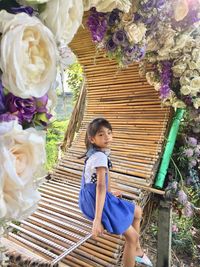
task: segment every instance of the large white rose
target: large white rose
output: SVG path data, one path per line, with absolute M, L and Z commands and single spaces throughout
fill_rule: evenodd
M 45 25 L 50 28 L 52 32 L 53 32 L 58 42 L 59 41 L 64 40 L 66 44 L 70 43 L 82 22 L 83 12 L 83 5 L 82 1 L 78 0 L 50 0 L 46 5 L 45 10 L 40 14 L 40 18 L 43 20 Z
M 40 97 L 46 94 L 46 93 L 50 88 L 56 77 L 56 72 L 57 50 L 53 35 L 49 29 L 42 24 L 40 20 L 35 17 L 31 17 L 24 13 L 22 13 L 15 15 L 7 13 L 4 9 L 0 13 L 0 32 L 2 32 L 0 65 L 3 73 L 2 78 L 3 85 L 11 92 L 15 95 L 24 98 L 28 98 L 32 96 L 36 97 Z
M 35 130 L 34 128 L 23 130 L 21 126 L 15 121 L 8 122 L 1 122 L 0 125 L 0 144 L 1 142 L 0 151 L 0 220 L 4 219 L 8 220 L 13 219 L 20 219 L 32 212 L 33 212 L 40 197 L 40 195 L 34 187 L 34 175 L 40 168 L 45 161 L 46 156 L 45 153 L 45 141 L 44 134 Z
M 84 8 L 85 11 L 87 11 L 92 7 L 96 7 L 96 10 L 99 12 L 111 12 L 112 10 L 117 8 L 118 9 L 126 13 L 128 13 L 131 6 L 131 2 L 128 0 L 83 0 Z

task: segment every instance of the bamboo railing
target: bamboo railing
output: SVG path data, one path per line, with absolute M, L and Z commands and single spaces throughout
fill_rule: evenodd
M 152 187 L 156 172 L 162 152 L 164 139 L 170 115 L 170 110 L 161 106 L 158 93 L 138 74 L 138 65 L 134 64 L 123 70 L 119 70 L 114 61 L 110 61 L 101 53 L 96 53 L 95 47 L 87 30 L 81 27 L 70 46 L 77 56 L 84 69 L 87 93 L 85 110 L 81 126 L 71 146 L 67 147 L 66 151 L 51 175 L 51 179 L 41 185 L 40 190 L 42 196 L 37 211 L 19 225 L 10 225 L 16 229 L 17 233 L 12 233 L 7 240 L 8 255 L 13 261 L 14 255 L 22 254 L 20 261 L 25 257 L 22 266 L 30 266 L 25 264 L 27 259 L 35 260 L 35 266 L 45 266 L 43 261 L 52 266 L 57 263 L 56 259 L 61 259 L 60 266 L 80 267 L 105 266 L 118 266 L 124 241 L 122 237 L 108 234 L 95 240 L 91 238 L 91 222 L 83 217 L 78 207 L 78 195 L 80 187 L 80 181 L 83 168 L 83 159 L 77 159 L 85 152 L 84 143 L 85 131 L 89 121 L 95 117 L 102 116 L 108 119 L 112 124 L 114 138 L 111 157 L 113 164 L 113 168 L 111 172 L 111 184 L 113 189 L 122 191 L 123 195 L 131 201 L 136 201 L 144 205 L 150 192 L 162 194 L 162 192 Z M 68 145 L 69 130 L 63 143 Z

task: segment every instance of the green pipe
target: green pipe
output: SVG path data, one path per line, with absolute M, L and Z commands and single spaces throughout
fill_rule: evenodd
M 161 163 L 157 176 L 155 184 L 155 187 L 158 188 L 162 189 L 164 184 L 165 178 L 167 172 L 171 157 L 178 132 L 180 123 L 185 111 L 186 110 L 178 108 L 175 114 L 171 127 L 168 137 L 164 153 L 163 154 L 162 160 Z

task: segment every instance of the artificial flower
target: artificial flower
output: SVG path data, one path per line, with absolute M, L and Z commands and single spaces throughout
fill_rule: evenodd
M 3 9 L 0 13 L 0 31 L 2 32 L 1 47 L 1 57 L 0 61 L 2 72 L 2 83 L 9 91 L 15 95 L 23 98 L 36 97 L 42 97 L 50 89 L 56 76 L 57 50 L 53 35 L 48 28 L 43 25 L 40 20 L 35 17 L 31 17 L 24 13 L 20 13 L 16 15 L 8 13 Z
M 184 19 L 187 15 L 189 10 L 188 3 L 188 1 L 186 0 L 176 0 L 176 2 L 175 0 L 173 4 L 174 10 L 174 17 L 176 21 L 180 21 Z
M 181 77 L 182 73 L 183 74 L 187 67 L 187 64 L 183 62 L 179 61 L 174 63 L 175 64 L 172 68 L 173 73 L 174 77 Z
M 115 9 L 118 9 L 126 13 L 128 13 L 130 9 L 131 5 L 131 1 L 127 0 L 91 0 L 83 0 L 84 8 L 85 11 L 87 11 L 92 7 L 96 7 L 96 10 L 99 12 L 110 12 Z
M 200 97 L 197 98 L 193 100 L 193 104 L 195 108 L 195 109 L 199 109 L 200 107 Z
M 0 219 L 19 219 L 26 215 L 33 212 L 40 197 L 39 193 L 34 189 L 34 175 L 45 161 L 45 144 L 44 133 L 36 131 L 34 128 L 23 130 L 21 126 L 20 126 L 15 119 L 14 121 L 0 123 L 0 140 L 1 144 L 0 151 L 1 155 L 0 162 Z
M 184 95 L 189 95 L 191 92 L 191 87 L 189 86 L 182 86 L 180 90 L 180 92 Z
M 83 5 L 82 1 L 76 0 L 50 0 L 46 5 L 44 10 L 40 15 L 40 17 L 43 21 L 46 26 L 51 29 L 51 30 L 54 34 L 57 41 L 59 42 L 63 40 L 64 40 L 66 44 L 70 43 L 82 22 L 83 12 Z
M 132 43 L 136 44 L 140 42 L 141 42 L 144 37 L 145 37 L 146 29 L 145 25 L 142 23 L 135 24 L 133 23 L 129 25 L 128 25 L 125 27 L 126 33 L 131 44 Z

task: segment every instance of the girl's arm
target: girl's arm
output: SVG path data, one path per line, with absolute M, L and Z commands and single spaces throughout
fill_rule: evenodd
M 106 168 L 104 167 L 98 167 L 97 170 L 97 176 L 96 195 L 96 202 L 95 217 L 93 222 L 93 226 L 92 231 L 93 237 L 97 237 L 99 234 L 103 234 L 103 227 L 101 223 L 102 215 L 102 213 L 104 205 L 106 193 L 106 185 L 105 176 Z

